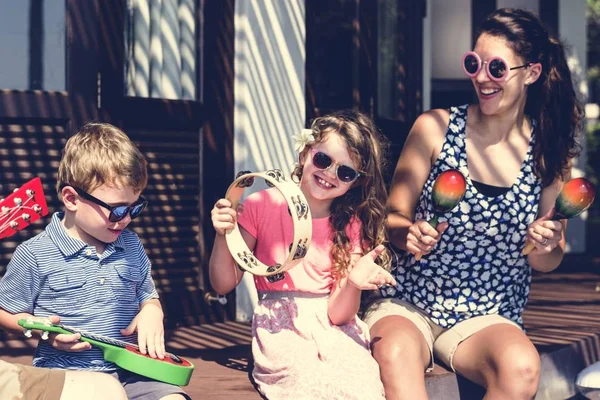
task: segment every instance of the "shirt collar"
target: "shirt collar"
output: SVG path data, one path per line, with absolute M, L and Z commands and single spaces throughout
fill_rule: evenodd
M 74 238 L 67 233 L 62 223 L 64 216 L 64 212 L 57 212 L 53 214 L 51 221 L 46 228 L 46 231 L 51 239 L 57 247 L 65 256 L 69 257 L 75 255 L 89 245 L 82 240 Z M 114 250 L 124 250 L 124 240 L 120 234 L 114 242 L 106 244 L 105 252 L 107 251 L 112 252 L 114 246 Z

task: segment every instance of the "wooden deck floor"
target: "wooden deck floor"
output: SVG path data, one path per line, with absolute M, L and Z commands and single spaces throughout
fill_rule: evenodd
M 187 358 L 196 366 L 189 385 L 184 389 L 194 400 L 203 398 L 218 400 L 232 399 L 249 400 L 261 399 L 254 388 L 249 379 L 248 370 L 251 336 L 251 330 L 249 325 L 236 322 L 227 322 L 208 325 L 204 325 L 181 328 L 169 333 L 167 349 L 175 354 Z M 30 365 L 33 352 L 37 343 L 35 339 L 25 340 L 18 338 L 12 338 L 0 343 L 0 358 L 8 362 L 19 363 Z
M 600 359 L 600 273 L 566 273 L 566 269 L 562 268 L 558 271 L 550 274 L 534 276 L 530 299 L 524 317 L 528 334 L 541 352 L 552 351 L 564 346 L 575 344 L 581 348 L 587 365 Z M 180 328 L 170 333 L 167 345 L 170 351 L 190 359 L 196 367 L 192 380 L 186 389 L 193 399 L 208 398 L 217 400 L 232 399 L 249 400 L 260 399 L 248 377 L 251 334 L 249 325 L 235 322 L 213 324 Z M 0 342 L 0 358 L 7 361 L 30 364 L 35 341 L 18 339 Z

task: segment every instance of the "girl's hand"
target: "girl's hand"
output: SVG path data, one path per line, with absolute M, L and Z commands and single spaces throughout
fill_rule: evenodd
M 396 282 L 392 275 L 374 262 L 379 255 L 385 248 L 383 245 L 380 245 L 359 259 L 348 274 L 348 282 L 360 290 L 376 290 L 381 286 L 386 284 L 395 286 Z
M 553 207 L 548 213 L 530 224 L 527 230 L 526 243 L 532 243 L 535 247 L 530 254 L 538 254 L 538 255 L 550 253 L 558 244 L 562 238 L 563 234 L 563 224 L 559 221 L 553 221 L 551 219 L 555 211 Z
M 432 250 L 439 241 L 443 232 L 448 228 L 448 222 L 440 222 L 435 229 L 426 220 L 418 220 L 410 226 L 408 230 L 406 247 L 409 252 L 415 255 L 426 255 Z
M 232 204 L 229 200 L 223 198 L 218 200 L 211 211 L 211 219 L 213 223 L 213 227 L 218 235 L 225 235 L 225 233 L 230 231 L 234 228 L 237 215 L 236 211 L 231 208 Z
M 48 337 L 48 342 L 55 348 L 59 350 L 70 352 L 79 352 L 87 350 L 92 347 L 90 343 L 86 342 L 80 341 L 81 336 L 79 333 L 71 334 L 64 334 L 50 333 Z M 56 324 L 60 324 L 60 318 L 57 316 L 52 316 L 49 318 L 51 323 Z

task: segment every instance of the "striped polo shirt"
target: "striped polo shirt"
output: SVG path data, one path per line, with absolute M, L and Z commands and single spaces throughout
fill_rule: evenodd
M 142 302 L 158 297 L 151 275 L 151 264 L 137 235 L 132 231 L 124 230 L 116 241 L 108 244 L 100 257 L 94 247 L 68 235 L 61 222 L 64 212 L 54 214 L 45 231 L 18 246 L 0 283 L 0 307 L 11 313 L 29 313 L 39 317 L 58 315 L 61 319 L 61 323 L 112 338 L 137 343 L 136 335 L 126 337 L 120 334 L 120 329 L 126 328 L 136 315 Z M 65 352 L 56 349 L 41 339 L 33 359 L 33 365 L 40 367 L 110 371 L 117 369 L 115 365 L 104 361 L 102 351 L 96 347 L 82 352 Z

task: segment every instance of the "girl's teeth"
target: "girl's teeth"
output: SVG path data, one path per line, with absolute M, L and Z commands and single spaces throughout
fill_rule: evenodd
M 322 185 L 326 187 L 331 187 L 334 186 L 330 184 L 322 179 L 318 177 L 317 178 L 318 182 Z

